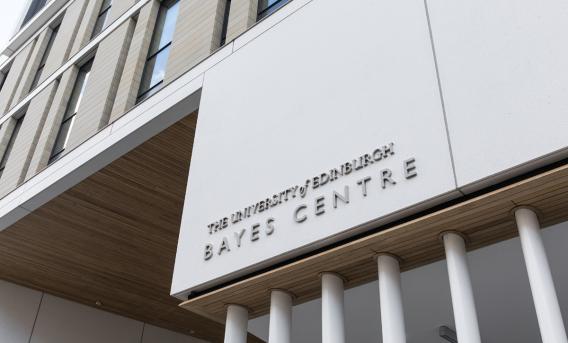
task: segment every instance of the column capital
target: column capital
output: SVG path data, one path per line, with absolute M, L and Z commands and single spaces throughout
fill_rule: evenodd
M 332 275 L 337 277 L 340 279 L 345 283 L 349 282 L 348 281 L 348 278 L 336 272 L 330 271 L 323 271 L 325 272 L 321 272 L 317 275 L 321 278 L 319 279 L 322 279 L 324 275 Z
M 240 308 L 245 310 L 249 313 L 253 312 L 252 311 L 250 308 L 244 305 L 233 303 L 226 303 L 224 306 L 227 311 L 230 307 L 235 307 Z
M 466 245 L 470 243 L 471 241 L 471 240 L 465 233 L 455 230 L 447 230 L 442 232 L 439 234 L 439 238 L 442 242 L 445 236 L 449 234 L 454 234 L 461 237 L 464 241 Z
M 294 300 L 298 298 L 294 293 L 288 290 L 281 288 L 271 288 L 268 290 L 269 294 L 272 294 L 274 292 L 280 292 L 288 295 Z
M 540 221 L 541 221 L 543 216 L 541 210 L 531 205 L 520 205 L 511 209 L 510 213 L 512 217 L 516 219 L 516 215 L 517 211 L 522 210 L 527 210 L 531 211 L 536 215 L 539 220 Z

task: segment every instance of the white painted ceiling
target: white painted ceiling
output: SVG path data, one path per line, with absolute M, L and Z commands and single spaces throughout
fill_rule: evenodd
M 488 343 L 533 343 L 541 341 L 519 239 L 515 238 L 498 244 L 474 251 L 469 253 L 469 260 L 483 342 Z M 402 282 L 408 343 L 448 343 L 437 336 L 437 328 L 442 325 L 454 327 L 449 286 L 445 260 L 401 274 Z M 347 342 L 362 343 L 381 342 L 377 283 L 373 282 L 347 291 L 345 295 Z M 568 267 L 568 222 L 543 230 L 543 236 L 565 322 L 568 328 Z M 316 300 L 294 307 L 293 316 L 293 343 L 314 343 L 321 342 L 321 302 Z M 267 340 L 269 322 L 268 315 L 249 321 L 249 331 Z

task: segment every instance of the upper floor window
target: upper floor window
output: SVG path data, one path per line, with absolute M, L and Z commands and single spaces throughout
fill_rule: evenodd
M 91 36 L 91 39 L 95 37 L 101 33 L 106 26 L 112 5 L 112 0 L 103 0 L 99 14 L 95 25 L 94 30 Z
M 55 142 L 49 161 L 50 164 L 62 157 L 68 145 L 68 140 L 74 124 L 85 90 L 90 75 L 93 59 L 91 59 L 80 68 L 76 81 L 61 124 Z
M 150 47 L 143 74 L 137 102 L 139 102 L 149 97 L 158 91 L 162 85 L 164 81 L 168 59 L 173 38 L 179 10 L 179 0 L 170 0 L 168 1 L 163 1 L 160 8 Z
M 22 115 L 21 117 L 17 119 L 9 140 L 1 160 L 0 161 L 0 177 L 1 177 L 5 169 L 8 159 L 9 158 L 13 148 L 14 144 L 19 132 L 23 122 L 25 115 Z
M 52 49 L 53 45 L 58 33 L 60 27 L 59 25 L 52 29 L 50 37 L 47 45 L 43 53 L 43 55 L 39 65 L 37 69 L 30 89 L 32 90 L 36 88 L 39 83 L 41 77 L 45 67 L 47 59 Z
M 227 38 L 228 26 L 230 11 L 231 4 L 231 0 L 226 0 L 225 8 L 224 13 L 221 35 L 220 46 L 221 46 L 225 45 Z
M 46 5 L 47 1 L 48 0 L 32 0 L 21 25 L 22 27 L 28 22 Z
M 276 11 L 290 1 L 288 0 L 259 0 L 259 6 L 257 20 L 260 20 L 268 16 Z

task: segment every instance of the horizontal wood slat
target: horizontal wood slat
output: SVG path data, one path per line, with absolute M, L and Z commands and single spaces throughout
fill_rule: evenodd
M 548 226 L 568 220 L 568 164 L 554 169 L 423 216 L 397 225 L 337 247 L 216 290 L 182 303 L 181 307 L 220 322 L 224 322 L 225 312 L 225 305 L 231 303 L 244 305 L 250 309 L 252 318 L 269 313 L 270 301 L 269 290 L 275 288 L 288 290 L 296 296 L 296 305 L 321 296 L 319 273 L 326 271 L 337 272 L 346 278 L 346 288 L 354 287 L 377 279 L 377 268 L 374 258 L 377 253 L 389 252 L 402 258 L 401 269 L 405 271 L 444 259 L 444 251 L 440 236 L 443 231 L 459 231 L 468 237 L 468 249 L 472 250 L 518 236 L 511 210 L 520 205 L 529 205 L 539 209 L 543 226 Z
M 15 283 L 161 327 L 205 339 L 212 342 L 223 342 L 224 325 L 182 309 L 178 305 L 179 301 L 169 296 L 189 167 L 194 137 L 197 114 L 193 113 L 27 216 L 0 234 L 0 278 Z M 251 334 L 249 342 L 263 342 Z

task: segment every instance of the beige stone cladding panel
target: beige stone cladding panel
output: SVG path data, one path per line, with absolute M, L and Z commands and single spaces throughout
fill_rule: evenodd
M 110 23 L 116 20 L 121 16 L 129 9 L 133 6 L 139 1 L 144 1 L 142 0 L 113 0 L 112 6 L 110 10 L 110 15 L 108 21 Z M 204 1 L 208 1 L 210 0 L 206 0 Z
M 71 49 L 76 39 L 77 32 L 84 15 L 86 6 L 89 0 L 75 0 L 67 9 L 62 20 L 58 34 L 53 44 L 50 55 L 48 56 L 44 70 L 39 82 L 43 81 L 58 69 L 67 61 L 70 56 Z
M 76 80 L 79 68 L 74 66 L 63 73 L 51 105 L 48 112 L 42 129 L 25 178 L 27 180 L 46 168 L 58 133 L 60 128 L 67 105 Z
M 80 107 L 78 111 L 74 126 L 69 138 L 68 149 L 74 148 L 95 134 L 102 128 L 108 124 L 119 81 L 122 74 L 135 25 L 135 20 L 129 20 L 123 24 L 103 41 L 99 46 L 93 64 L 90 75 Z
M 27 64 L 25 68 L 21 79 L 16 90 L 12 106 L 16 105 L 20 101 L 29 94 L 34 79 L 38 69 L 40 63 L 51 36 L 52 32 L 51 28 L 47 28 L 39 35 L 36 41 L 33 51 Z
M 0 93 L 0 115 L 4 114 L 14 105 L 14 98 L 17 89 L 33 51 L 35 46 L 35 40 L 33 40 L 18 53 L 11 65 L 10 70 Z
M 140 11 L 135 29 L 126 60 L 125 66 L 120 81 L 110 119 L 111 123 L 122 116 L 135 105 L 140 85 L 145 62 L 147 57 L 160 4 L 158 0 L 154 0 L 145 5 Z
M 76 53 L 90 42 L 92 37 L 96 22 L 100 13 L 103 0 L 91 0 L 88 1 L 83 19 L 78 29 L 77 38 L 74 43 L 71 51 L 71 55 Z M 136 4 L 137 0 L 113 0 L 106 23 L 106 27 L 107 27 L 121 16 L 129 9 Z
M 221 30 L 226 0 L 185 0 L 180 3 L 180 11 L 177 23 L 166 72 L 165 83 L 169 83 L 190 69 L 203 59 L 210 55 L 215 50 L 219 47 L 220 43 Z
M 10 119 L 4 122 L 0 127 L 0 159 L 2 159 L 12 134 L 14 128 L 16 123 L 16 119 L 11 118 Z M 1 183 L 1 179 L 0 177 L 0 181 Z
M 256 23 L 258 12 L 258 0 L 232 0 L 231 5 L 227 34 L 227 42 L 232 40 Z
M 81 21 L 77 30 L 76 38 L 72 45 L 70 56 L 74 55 L 90 42 L 98 16 L 103 0 L 91 0 L 87 2 L 82 20 Z
M 37 145 L 39 137 L 44 127 L 46 116 L 59 82 L 56 81 L 49 85 L 34 98 L 29 105 L 20 129 L 13 146 L 12 151 L 8 159 L 4 172 L 0 181 L 0 197 L 4 196 L 18 187 L 25 179 L 29 165 Z

